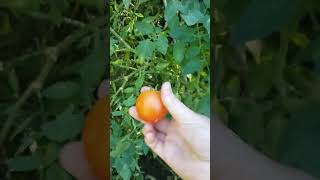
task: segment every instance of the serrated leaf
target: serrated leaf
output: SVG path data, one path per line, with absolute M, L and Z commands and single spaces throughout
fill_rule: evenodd
M 185 25 L 179 25 L 179 22 L 176 22 L 174 26 L 170 27 L 170 36 L 175 39 L 184 42 L 192 42 L 196 40 L 197 40 L 197 35 L 196 28 L 192 28 Z
M 166 21 L 170 24 L 173 18 L 177 17 L 177 12 L 180 10 L 181 6 L 182 6 L 180 1 L 176 0 L 171 0 L 167 5 L 164 12 L 164 17 Z
M 186 48 L 186 44 L 183 42 L 177 41 L 173 46 L 173 56 L 176 63 L 179 64 L 183 61 L 185 53 Z
M 80 90 L 80 85 L 77 84 L 77 83 L 70 81 L 67 81 L 63 82 L 58 82 L 50 86 L 46 89 L 43 92 L 43 94 L 46 98 L 51 99 L 64 99 L 76 96 L 79 94 Z
M 160 35 L 162 36 L 159 36 L 156 42 L 154 43 L 156 43 L 156 47 L 158 51 L 164 55 L 166 55 L 169 44 L 168 46 L 168 38 L 167 40 L 166 36 Z
M 143 22 L 139 21 L 141 22 L 137 22 L 136 25 L 137 30 L 142 34 L 140 35 L 148 35 L 154 33 L 154 29 L 153 25 L 149 23 Z
M 144 60 L 144 59 L 148 59 L 147 60 L 152 58 L 155 47 L 153 42 L 149 40 L 143 40 L 139 42 L 139 44 L 136 49 L 136 53 L 138 57 Z
M 192 74 L 198 71 L 202 68 L 201 61 L 199 58 L 192 58 L 194 59 L 190 59 L 185 63 L 183 64 L 182 69 L 182 73 L 183 75 Z
M 203 17 L 204 16 L 203 13 L 198 10 L 194 9 L 190 10 L 187 14 L 181 14 L 181 16 L 188 26 L 192 26 L 200 22 L 200 21 Z

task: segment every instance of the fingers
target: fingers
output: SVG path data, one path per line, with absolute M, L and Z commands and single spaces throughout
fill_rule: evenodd
M 195 120 L 199 118 L 197 117 L 200 116 L 187 107 L 173 94 L 170 83 L 169 82 L 165 82 L 162 86 L 161 91 L 161 97 L 163 102 L 167 109 L 175 120 L 182 123 L 191 123 L 195 121 Z
M 161 120 L 154 124 L 153 125 L 156 129 L 158 131 L 164 133 L 166 133 L 171 122 L 169 120 L 165 119 L 164 119 L 162 120 Z M 129 109 L 129 113 L 132 117 L 141 122 L 145 124 L 149 124 L 148 123 L 142 120 L 139 116 L 136 110 L 135 106 L 134 106 Z
M 161 157 L 163 157 L 164 153 L 164 149 L 165 135 L 161 133 L 156 131 L 153 126 L 149 124 L 145 124 L 143 131 L 145 139 L 145 143 L 152 149 L 152 151 L 159 155 Z
M 71 142 L 63 147 L 62 152 L 61 150 L 59 159 L 62 166 L 65 170 L 79 180 L 96 180 L 96 179 L 90 170 L 89 166 L 85 157 L 83 146 L 84 145 L 80 142 Z
M 135 106 L 134 106 L 130 108 L 129 109 L 129 114 L 135 119 L 145 124 L 147 123 L 141 119 L 138 114 Z
M 150 87 L 145 86 L 141 88 L 141 93 L 147 91 L 152 90 L 152 88 Z

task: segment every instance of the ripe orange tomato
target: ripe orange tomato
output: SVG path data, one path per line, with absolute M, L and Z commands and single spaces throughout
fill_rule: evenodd
M 90 111 L 87 115 L 82 135 L 82 139 L 84 144 L 85 154 L 89 164 L 95 174 L 100 180 L 104 180 L 110 177 L 109 167 L 107 167 L 109 152 L 108 148 L 109 146 L 109 140 L 108 135 L 109 131 L 108 128 L 109 120 L 108 122 L 109 112 L 109 99 L 106 97 L 97 101 Z
M 164 118 L 167 113 L 167 110 L 163 104 L 161 98 L 160 92 L 155 90 L 150 90 L 148 91 L 142 92 L 138 97 L 136 103 L 136 109 L 138 114 L 141 119 L 149 123 L 155 123 L 163 118 Z

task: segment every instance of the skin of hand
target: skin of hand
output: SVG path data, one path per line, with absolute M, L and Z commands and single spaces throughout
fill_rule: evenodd
M 136 119 L 144 123 L 143 133 L 145 137 L 146 144 L 182 178 L 186 180 L 210 180 L 210 120 L 205 116 L 195 113 L 183 104 L 173 93 L 169 82 L 167 82 L 162 85 L 161 92 L 161 98 L 165 106 L 173 118 L 172 120 L 164 119 L 152 125 L 145 122 L 139 118 L 135 107 L 131 107 L 129 110 L 130 115 Z M 151 89 L 148 87 L 142 87 L 141 92 Z
M 62 166 L 65 170 L 77 179 L 80 180 L 96 180 L 96 179 L 91 171 L 87 161 L 85 158 L 84 148 L 82 142 L 70 142 L 63 147 L 60 153 L 60 155 L 59 159 Z M 100 85 L 98 89 L 97 94 L 98 98 L 102 98 L 106 96 L 107 96 L 108 88 L 109 84 L 108 80 L 104 80 Z

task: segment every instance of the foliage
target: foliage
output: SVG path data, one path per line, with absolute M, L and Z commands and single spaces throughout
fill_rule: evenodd
M 110 141 L 111 170 L 113 179 L 144 179 L 153 177 L 158 179 L 177 178 L 171 170 L 157 157 L 152 158 L 152 153 L 145 144 L 141 132 L 142 124 L 133 119 L 128 113 L 128 108 L 134 105 L 141 87 L 148 86 L 158 89 L 164 81 L 170 81 L 177 96 L 189 107 L 204 114 L 209 115 L 210 100 L 209 87 L 209 40 L 210 24 L 209 7 L 210 1 L 196 1 L 190 0 L 180 1 L 176 0 L 164 1 L 154 1 L 128 0 L 118 1 L 112 0 L 111 5 L 111 27 L 110 48 L 111 60 L 110 64 L 111 84 L 110 88 L 111 100 L 111 137 Z
M 106 19 L 104 14 L 105 6 L 101 0 L 92 1 L 58 0 L 43 1 L 39 0 L 11 0 L 9 1 L 1 1 L 0 6 L 0 103 L 0 175 L 1 179 L 72 179 L 60 166 L 57 159 L 58 154 L 62 146 L 70 140 L 79 140 L 85 114 L 95 99 L 94 94 L 95 89 L 106 74 L 106 26 Z
M 319 134 L 320 125 L 319 120 L 319 99 L 320 76 L 319 72 L 320 52 L 319 20 L 320 6 L 319 1 L 313 0 L 302 1 L 294 0 L 273 0 L 269 1 L 257 0 L 234 1 L 230 0 L 218 0 L 214 12 L 214 35 L 215 46 L 213 51 L 215 59 L 214 66 L 214 83 L 215 110 L 221 119 L 247 142 L 270 157 L 295 167 L 300 168 L 316 176 L 320 177 Z

